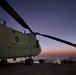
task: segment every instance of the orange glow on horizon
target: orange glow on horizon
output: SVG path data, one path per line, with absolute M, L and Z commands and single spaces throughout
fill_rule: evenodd
M 58 49 L 54 50 L 56 49 L 50 51 L 49 49 L 49 51 L 47 50 L 42 51 L 40 55 L 41 56 L 76 56 L 76 49 L 71 50 L 73 49 L 63 49 L 59 50 L 61 49 L 56 50 Z

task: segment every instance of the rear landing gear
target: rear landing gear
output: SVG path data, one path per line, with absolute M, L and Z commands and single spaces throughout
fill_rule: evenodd
M 29 58 L 25 60 L 25 64 L 28 65 L 33 65 L 34 63 L 33 59 L 31 58 Z
M 2 59 L 0 62 L 1 67 L 2 66 L 7 64 L 8 63 L 6 59 Z

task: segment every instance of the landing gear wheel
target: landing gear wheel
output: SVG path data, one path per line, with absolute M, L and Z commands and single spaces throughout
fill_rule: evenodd
M 31 58 L 27 59 L 25 61 L 26 66 L 27 65 L 33 65 L 33 59 Z
M 0 61 L 0 65 L 2 66 L 7 64 L 7 60 L 3 59 Z
M 45 63 L 45 60 L 44 59 L 40 59 L 39 62 L 40 63 Z

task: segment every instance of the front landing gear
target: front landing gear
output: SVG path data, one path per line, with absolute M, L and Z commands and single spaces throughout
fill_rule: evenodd
M 34 62 L 32 58 L 29 58 L 25 60 L 25 64 L 28 65 L 33 65 Z

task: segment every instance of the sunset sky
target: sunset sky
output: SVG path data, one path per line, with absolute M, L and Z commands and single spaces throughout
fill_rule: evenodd
M 76 43 L 76 0 L 7 0 L 8 4 L 9 2 L 10 4 L 23 19 L 29 26 L 33 31 L 45 34 L 51 35 L 65 40 L 69 41 L 73 43 Z M 37 36 L 38 39 L 40 43 L 42 51 L 41 55 L 44 56 L 69 56 L 76 55 L 76 48 L 59 42 L 40 36 Z M 22 32 L 25 30 L 28 32 L 29 31 L 23 28 L 10 16 L 0 7 L 0 18 L 4 19 L 7 23 L 7 27 L 8 26 Z

